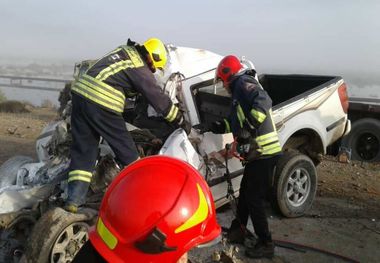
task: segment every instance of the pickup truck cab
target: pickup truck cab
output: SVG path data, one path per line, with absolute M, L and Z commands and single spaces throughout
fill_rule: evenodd
M 326 148 L 350 131 L 350 122 L 347 118 L 348 101 L 346 91 L 346 86 L 342 78 L 337 76 L 283 75 L 264 74 L 259 76 L 259 80 L 263 87 L 269 94 L 273 101 L 273 116 L 284 151 L 271 181 L 270 198 L 274 207 L 287 217 L 301 216 L 311 205 L 315 195 L 317 184 L 317 176 L 315 167 L 320 161 L 320 156 L 326 153 Z M 194 128 L 189 138 L 201 160 L 196 166 L 204 175 L 211 188 L 217 207 L 228 201 L 226 197 L 227 185 L 224 175 L 226 170 L 226 164 L 218 153 L 225 148 L 225 144 L 233 141 L 232 134 L 221 135 L 207 132 L 212 122 L 228 116 L 230 108 L 231 100 L 229 96 L 221 86 L 215 87 L 213 81 L 215 74 L 215 69 L 222 56 L 204 50 L 169 46 L 171 63 L 169 72 L 180 72 L 182 78 L 177 78 L 176 90 L 178 99 L 188 119 Z M 236 192 L 239 188 L 243 170 L 241 163 L 237 158 L 228 160 L 228 167 L 231 174 L 233 186 Z M 177 157 L 181 149 L 176 149 Z

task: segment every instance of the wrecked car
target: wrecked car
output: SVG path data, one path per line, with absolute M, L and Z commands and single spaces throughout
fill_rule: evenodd
M 62 112 L 62 119 L 47 126 L 37 140 L 36 145 L 38 160 L 33 162 L 30 157 L 17 156 L 4 163 L 0 169 L 0 208 L 1 246 L 0 261 L 30 260 L 27 262 L 70 262 L 83 243 L 87 240 L 87 228 L 94 224 L 101 198 L 109 183 L 118 172 L 120 168 L 113 158 L 113 154 L 106 142 L 102 140 L 99 145 L 99 154 L 86 205 L 78 214 L 71 214 L 60 208 L 67 195 L 67 173 L 70 160 L 69 152 L 70 140 L 70 101 Z M 349 132 L 351 123 L 347 118 L 347 103 L 346 86 L 342 78 L 337 76 L 287 75 L 263 74 L 259 76 L 259 80 L 273 100 L 273 117 L 284 152 L 271 179 L 271 187 L 268 191 L 268 196 L 274 208 L 286 217 L 302 216 L 313 203 L 317 187 L 317 175 L 316 168 L 327 147 Z M 176 129 L 166 138 L 159 138 L 149 130 L 126 123 L 141 156 L 157 154 L 170 155 L 188 162 L 201 172 L 210 187 L 217 208 L 230 201 L 227 197 L 226 166 L 228 165 L 235 194 L 238 195 L 243 169 L 242 163 L 236 158 L 232 158 L 226 163 L 221 154 L 226 145 L 233 142 L 233 134 L 215 134 L 209 132 L 212 122 L 228 116 L 231 100 L 222 86 L 215 86 L 213 82 L 216 66 L 223 57 L 210 51 L 168 45 L 170 63 L 164 75 L 158 76 L 162 81 L 163 91 L 168 93 L 174 101 L 178 103 L 186 118 L 192 124 L 192 132 L 188 135 L 181 129 Z M 246 61 L 245 66 L 250 67 L 251 63 Z

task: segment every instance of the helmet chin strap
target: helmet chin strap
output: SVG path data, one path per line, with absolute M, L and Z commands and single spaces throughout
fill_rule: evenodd
M 145 59 L 149 68 L 153 74 L 154 73 L 156 72 L 156 67 L 155 67 L 152 59 L 149 54 L 150 53 L 146 53 L 145 55 Z
M 137 50 L 140 54 L 141 56 L 145 61 L 148 67 L 151 71 L 153 73 L 157 72 L 156 71 L 156 68 L 153 63 L 153 60 L 150 55 L 146 48 L 142 45 L 139 45 L 132 41 L 128 40 L 129 41 L 128 44 L 134 44 Z

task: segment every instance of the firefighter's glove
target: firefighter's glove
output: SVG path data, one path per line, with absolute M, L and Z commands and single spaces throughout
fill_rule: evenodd
M 210 132 L 211 131 L 212 133 L 219 134 L 224 134 L 226 129 L 225 124 L 225 122 L 223 121 L 216 121 L 211 124 Z
M 191 124 L 185 119 L 183 114 L 182 111 L 178 111 L 176 120 L 178 127 L 183 129 L 186 133 L 188 135 L 190 134 L 191 130 Z
M 185 119 L 182 111 L 180 110 L 179 110 L 176 117 L 174 121 L 176 128 L 181 128 L 185 131 L 187 135 L 189 135 L 191 131 L 191 124 Z
M 244 129 L 242 129 L 239 133 L 237 137 L 237 148 L 236 146 L 237 151 L 242 158 L 243 158 L 245 162 L 249 162 L 257 159 L 260 155 L 259 148 L 255 140 L 252 136 L 250 132 Z
M 190 123 L 183 118 L 182 117 L 182 121 L 179 123 L 179 127 L 183 129 L 186 133 L 188 135 L 190 134 L 191 130 L 192 127 Z
M 250 142 L 251 144 L 251 134 L 245 129 L 241 129 L 238 133 L 237 140 L 236 138 L 237 146 L 237 152 L 242 156 L 248 153 L 251 147 Z

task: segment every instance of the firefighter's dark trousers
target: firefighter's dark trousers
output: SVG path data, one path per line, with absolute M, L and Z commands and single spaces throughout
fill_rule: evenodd
M 107 263 L 107 261 L 103 259 L 103 258 L 96 249 L 95 249 L 90 240 L 88 240 L 82 247 L 79 251 L 75 256 L 74 261 L 73 259 L 72 263 L 84 263 L 82 262 L 91 263 Z
M 255 232 L 260 239 L 265 242 L 267 241 L 271 241 L 271 235 L 269 230 L 267 218 L 265 210 L 265 204 L 266 196 L 269 186 L 269 179 L 272 174 L 278 158 L 278 156 L 274 156 L 266 159 L 261 159 L 250 162 L 245 166 L 244 174 L 241 182 L 239 200 L 237 210 L 237 216 L 239 217 L 240 223 L 246 226 L 248 221 L 248 217 L 250 216 Z
M 88 101 L 73 93 L 72 99 L 71 130 L 72 134 L 71 157 L 70 170 L 68 180 L 68 195 L 67 204 L 79 206 L 85 203 L 85 200 L 91 180 L 91 178 L 99 152 L 99 144 L 100 136 L 106 140 L 115 154 L 117 160 L 122 166 L 126 166 L 138 158 L 138 154 L 132 138 L 126 127 L 125 123 L 122 117 L 111 112 L 105 110 L 95 104 Z

